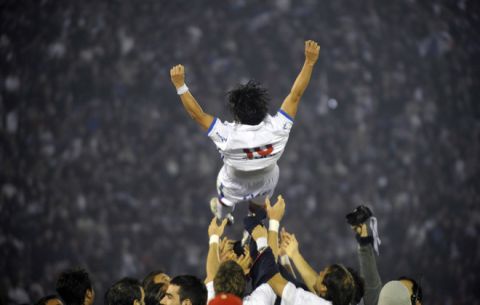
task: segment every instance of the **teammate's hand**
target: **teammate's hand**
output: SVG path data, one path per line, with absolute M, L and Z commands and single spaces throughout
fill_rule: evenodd
M 305 59 L 307 63 L 314 65 L 318 59 L 320 51 L 320 45 L 316 42 L 312 40 L 307 40 L 309 41 L 305 41 Z
M 211 222 L 208 229 L 208 234 L 210 238 L 212 235 L 216 235 L 220 237 L 223 235 L 224 229 L 227 223 L 227 219 L 225 218 L 219 226 L 217 223 L 217 219 L 218 218 L 214 217 Z
M 268 237 L 268 233 L 266 228 L 265 227 L 261 225 L 257 225 L 253 230 L 251 234 L 252 237 L 255 241 L 259 239 L 258 238 L 264 237 L 266 238 Z
M 174 85 L 177 89 L 184 85 L 185 83 L 185 73 L 184 66 L 182 65 L 177 65 L 173 67 L 172 67 L 170 71 L 171 80 Z
M 290 235 L 291 234 L 287 232 L 283 226 L 282 229 L 280 231 L 280 243 L 278 251 L 278 255 L 281 256 L 287 255 L 286 254 L 285 249 L 283 241 L 286 237 L 288 235 Z
M 285 211 L 285 202 L 281 194 L 277 198 L 277 202 L 272 207 L 270 204 L 270 200 L 268 197 L 265 201 L 265 204 L 267 215 L 270 220 L 274 220 L 281 221 L 284 215 Z
M 287 255 L 291 258 L 297 254 L 299 253 L 299 247 L 298 242 L 294 234 L 287 234 L 282 240 L 282 246 L 280 247 L 284 248 L 285 251 Z
M 224 237 L 223 239 L 222 237 L 219 247 L 219 251 L 220 261 L 222 261 L 222 262 L 226 260 L 230 257 L 232 253 L 235 254 L 233 250 L 233 244 L 234 242 L 226 237 Z
M 368 229 L 366 224 L 364 223 L 360 224 L 362 225 L 352 226 L 351 227 L 356 233 L 358 235 L 361 237 L 368 237 Z
M 250 271 L 250 269 L 252 265 L 252 260 L 250 256 L 250 251 L 248 246 L 247 245 L 244 249 L 244 251 L 243 255 L 240 256 L 235 258 L 234 261 L 235 261 L 241 266 L 244 273 L 246 276 Z

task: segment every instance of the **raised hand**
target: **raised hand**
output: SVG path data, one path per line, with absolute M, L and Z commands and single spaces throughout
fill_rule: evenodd
M 233 244 L 234 242 L 226 237 L 224 237 L 223 239 L 222 237 L 219 247 L 219 251 L 220 261 L 222 262 L 227 260 L 230 259 L 232 254 L 235 255 L 234 251 L 233 250 Z
M 265 203 L 267 215 L 270 220 L 274 220 L 281 221 L 284 215 L 285 211 L 285 202 L 281 194 L 277 198 L 277 202 L 272 207 L 270 204 L 270 200 L 268 197 L 265 202 Z
M 177 65 L 173 67 L 172 67 L 170 71 L 171 80 L 174 85 L 177 89 L 184 85 L 185 83 L 185 70 L 183 65 Z
M 312 40 L 307 40 L 309 41 L 305 41 L 305 58 L 307 63 L 314 65 L 318 59 L 320 51 L 320 45 L 316 42 Z
M 367 237 L 368 235 L 368 228 L 366 224 L 364 223 L 361 224 L 356 226 L 351 226 L 351 227 L 355 232 L 355 233 L 361 237 Z
M 287 254 L 291 259 L 294 255 L 299 253 L 299 247 L 298 242 L 294 234 L 290 234 L 286 233 L 282 239 L 282 243 L 281 248 L 283 248 L 286 254 Z
M 252 237 L 255 241 L 262 237 L 266 238 L 268 237 L 268 233 L 266 228 L 260 225 L 257 225 L 253 230 L 251 234 Z
M 211 222 L 208 229 L 208 234 L 210 238 L 212 235 L 216 235 L 219 237 L 221 237 L 223 235 L 224 229 L 227 223 L 227 219 L 224 219 L 220 225 L 217 224 L 217 219 L 218 218 L 214 217 Z

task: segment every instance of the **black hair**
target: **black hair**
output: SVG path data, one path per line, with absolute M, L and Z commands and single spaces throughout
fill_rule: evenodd
M 423 294 L 421 285 L 418 283 L 412 278 L 406 276 L 402 276 L 398 278 L 399 281 L 403 280 L 410 281 L 412 284 L 412 292 L 411 299 L 412 305 L 415 305 L 417 300 L 422 303 L 423 299 Z
M 34 303 L 34 305 L 46 305 L 48 301 L 53 299 L 57 299 L 61 300 L 61 298 L 57 295 L 55 295 L 51 294 L 53 295 L 48 295 L 41 298 Z M 62 302 L 63 304 L 63 301 Z
M 105 305 L 132 305 L 135 300 L 141 301 L 142 295 L 141 289 L 141 285 L 139 281 L 133 278 L 125 277 L 112 285 L 107 291 L 105 295 Z
M 146 287 L 144 287 L 145 295 L 145 304 L 148 305 L 158 305 L 163 298 L 164 298 L 168 284 L 164 283 L 153 283 L 153 282 Z
M 355 285 L 353 277 L 346 268 L 338 264 L 335 264 L 328 267 L 328 270 L 323 280 L 323 284 L 327 287 L 327 291 L 325 299 L 331 301 L 333 305 L 349 305 L 354 298 L 355 294 Z
M 170 282 L 171 285 L 179 286 L 179 295 L 180 303 L 187 299 L 191 301 L 192 305 L 205 305 L 207 301 L 207 290 L 204 283 L 196 277 L 191 275 L 181 275 L 173 278 Z
M 234 116 L 234 120 L 246 125 L 257 125 L 263 121 L 268 111 L 269 96 L 268 92 L 265 88 L 261 87 L 259 83 L 252 80 L 249 80 L 247 84 L 238 86 L 238 87 L 228 92 L 228 103 L 230 110 Z
M 356 270 L 350 267 L 347 267 L 348 273 L 349 271 L 352 276 L 354 281 L 355 287 L 355 293 L 352 302 L 352 304 L 359 304 L 364 295 L 365 289 L 365 284 L 364 279 L 360 276 Z
M 92 290 L 92 285 L 90 280 L 89 275 L 85 269 L 77 268 L 73 269 L 69 269 L 62 272 L 57 280 L 56 285 L 56 291 L 67 305 L 83 305 L 85 297 L 86 292 L 88 289 Z

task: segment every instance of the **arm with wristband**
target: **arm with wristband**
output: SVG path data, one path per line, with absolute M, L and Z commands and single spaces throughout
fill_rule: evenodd
M 217 224 L 217 219 L 218 218 L 214 217 L 211 222 L 208 229 L 209 241 L 209 248 L 207 256 L 206 267 L 206 276 L 205 283 L 212 282 L 218 270 L 220 264 L 219 251 L 219 245 L 220 237 L 223 235 L 224 229 L 227 223 L 227 219 L 224 219 L 220 225 Z
M 203 129 L 208 130 L 214 119 L 214 117 L 207 113 L 206 114 L 191 93 L 185 83 L 185 70 L 183 65 L 178 65 L 171 68 L 170 72 L 171 80 L 177 90 L 177 94 L 179 95 L 184 107 L 189 114 Z
M 309 291 L 315 291 L 313 287 L 314 287 L 317 277 L 317 273 L 303 257 L 300 252 L 298 242 L 294 234 L 290 234 L 284 231 L 284 237 L 282 241 L 282 248 L 284 248 L 288 256 L 293 262 L 296 268 L 300 274 L 306 286 L 308 287 Z
M 268 244 L 272 250 L 274 256 L 277 261 L 279 251 L 278 240 L 279 226 L 285 212 L 285 202 L 281 194 L 277 198 L 277 202 L 272 206 L 268 197 L 265 202 L 267 215 L 269 220 L 268 239 Z

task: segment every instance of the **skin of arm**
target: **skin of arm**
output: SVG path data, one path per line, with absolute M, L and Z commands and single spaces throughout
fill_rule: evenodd
M 295 235 L 288 234 L 284 239 L 285 247 L 284 247 L 287 254 L 292 260 L 296 268 L 299 272 L 305 284 L 311 292 L 314 292 L 314 286 L 316 282 L 318 274 L 313 269 L 303 257 L 299 251 L 298 242 L 295 237 Z
M 281 221 L 284 215 L 285 211 L 285 202 L 281 194 L 277 198 L 277 202 L 272 207 L 270 204 L 270 200 L 267 198 L 265 202 L 267 215 L 270 220 L 275 220 L 279 222 Z M 276 261 L 277 261 L 279 249 L 278 242 L 278 232 L 273 230 L 268 230 L 268 244 L 272 250 Z
M 179 96 L 184 107 L 192 119 L 194 119 L 203 129 L 207 130 L 213 122 L 214 117 L 209 114 L 205 113 L 201 107 L 191 93 L 188 91 Z M 171 80 L 177 90 L 185 84 L 185 70 L 183 65 L 178 65 L 171 68 L 170 72 Z
M 268 283 L 274 291 L 277 296 L 282 297 L 283 291 L 288 282 L 287 281 L 287 280 L 282 277 L 280 273 L 276 273 L 268 282 Z
M 218 243 L 210 243 L 208 252 L 207 256 L 206 267 L 206 276 L 205 283 L 212 282 L 218 270 L 220 264 L 219 251 L 219 247 Z M 208 234 L 210 238 L 213 235 L 217 235 L 218 237 L 222 236 L 224 229 L 227 223 L 227 219 L 222 220 L 221 226 L 217 225 L 217 220 L 215 216 L 211 222 L 208 229 Z
M 296 116 L 298 105 L 302 96 L 308 85 L 312 74 L 313 68 L 319 57 L 320 47 L 317 42 L 311 40 L 305 41 L 305 59 L 304 64 L 292 87 L 289 95 L 285 99 L 281 107 L 282 110 L 287 113 L 290 117 L 294 118 Z
M 284 227 L 283 226 L 280 232 L 280 246 L 278 251 L 278 255 L 281 257 L 280 262 L 281 265 L 296 279 L 296 275 L 292 265 L 289 260 L 287 255 L 285 249 L 285 244 L 283 241 L 289 233 L 287 232 L 286 231 Z M 285 256 L 288 260 L 286 261 L 285 261 L 281 258 Z

